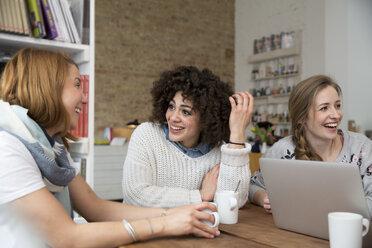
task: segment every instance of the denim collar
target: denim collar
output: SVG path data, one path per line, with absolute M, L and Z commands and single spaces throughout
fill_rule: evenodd
M 168 126 L 164 124 L 165 125 L 162 125 L 163 130 L 166 136 L 166 139 L 179 149 L 181 151 L 185 154 L 192 158 L 195 158 L 200 157 L 208 153 L 211 149 L 207 144 L 201 142 L 194 147 L 189 148 L 182 146 L 179 142 L 175 142 L 169 139 L 169 130 Z
M 47 133 L 46 129 L 39 124 L 37 123 L 43 132 L 44 132 L 45 136 L 49 142 L 52 147 L 54 146 L 55 142 L 54 138 L 53 138 Z

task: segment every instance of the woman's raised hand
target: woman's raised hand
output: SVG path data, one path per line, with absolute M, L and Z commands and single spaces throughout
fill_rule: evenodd
M 209 238 L 213 238 L 220 235 L 219 231 L 215 229 L 210 227 L 206 224 L 200 221 L 204 220 L 210 222 L 214 223 L 214 216 L 209 213 L 203 212 L 201 211 L 208 208 L 215 212 L 217 211 L 216 206 L 207 202 L 200 203 L 169 209 L 167 216 L 164 216 L 165 226 L 165 234 L 175 236 L 179 235 L 194 234 L 204 237 Z
M 247 92 L 238 92 L 233 95 L 229 98 L 231 106 L 231 111 L 229 120 L 230 136 L 230 141 L 237 143 L 244 143 L 245 139 L 245 131 L 249 124 L 250 124 L 253 112 L 254 100 L 253 96 Z

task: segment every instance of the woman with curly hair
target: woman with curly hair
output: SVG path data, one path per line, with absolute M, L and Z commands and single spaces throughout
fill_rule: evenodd
M 173 70 L 162 73 L 160 79 L 154 82 L 151 93 L 153 98 L 153 109 L 151 119 L 152 123 L 144 123 L 137 127 L 132 135 L 124 165 L 123 178 L 123 202 L 135 205 L 150 207 L 172 207 L 213 200 L 216 190 L 234 190 L 239 183 L 239 206 L 243 206 L 247 200 L 250 174 L 248 153 L 252 147 L 245 142 L 245 131 L 251 120 L 253 109 L 253 98 L 247 91 L 234 94 L 230 85 L 222 81 L 208 69 L 200 70 L 192 66 L 182 66 Z
M 331 78 L 322 75 L 318 75 L 309 78 L 301 82 L 295 87 L 290 96 L 289 103 L 289 110 L 291 121 L 291 136 L 286 137 L 277 142 L 265 153 L 264 157 L 270 158 L 308 160 L 335 162 L 350 163 L 359 167 L 370 212 L 372 213 L 372 141 L 364 135 L 339 129 L 340 124 L 343 116 L 341 106 L 341 89 L 337 83 L 333 82 Z M 264 207 L 267 212 L 271 212 L 271 206 L 265 188 L 261 172 L 257 171 L 252 177 L 249 196 L 251 202 Z

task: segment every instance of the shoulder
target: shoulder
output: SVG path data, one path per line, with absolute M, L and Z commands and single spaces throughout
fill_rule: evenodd
M 344 138 L 345 142 L 348 142 L 348 145 L 359 144 L 365 144 L 370 145 L 372 144 L 372 140 L 371 140 L 363 134 L 349 131 L 342 131 Z
M 9 150 L 14 150 L 20 153 L 24 153 L 24 151 L 28 151 L 27 149 L 21 141 L 16 137 L 5 131 L 0 131 L 0 151 Z
M 0 204 L 11 201 L 37 190 L 45 186 L 43 182 L 41 173 L 35 161 L 30 153 L 23 143 L 14 136 L 2 130 L 0 133 Z M 23 179 L 27 178 L 27 180 Z
M 158 124 L 150 122 L 143 122 L 145 123 L 141 123 L 134 131 L 134 133 L 149 133 L 162 131 L 162 128 L 160 124 Z
M 292 140 L 292 136 L 288 136 L 281 139 L 277 142 L 266 152 L 264 156 L 268 158 L 273 158 L 292 159 L 294 156 L 294 151 L 295 147 L 293 142 Z
M 141 124 L 136 128 L 131 136 L 130 143 L 134 144 L 135 142 L 137 145 L 144 146 L 149 146 L 147 145 L 154 146 L 155 143 L 157 147 L 158 146 L 167 138 L 165 138 L 165 134 L 161 125 L 159 124 L 148 122 L 146 122 Z

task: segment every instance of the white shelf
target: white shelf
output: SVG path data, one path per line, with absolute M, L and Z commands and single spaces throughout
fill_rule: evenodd
M 255 105 L 259 105 L 276 104 L 284 104 L 288 103 L 289 98 L 289 94 L 279 94 L 275 95 L 272 95 L 259 97 L 255 97 L 254 101 Z
M 275 59 L 279 58 L 283 58 L 292 56 L 296 56 L 301 54 L 301 48 L 302 38 L 301 31 L 299 30 L 295 32 L 295 42 L 294 46 L 287 48 L 280 49 L 261 53 L 252 55 L 248 57 L 248 62 L 249 64 L 253 64 Z
M 69 141 L 70 149 L 70 153 L 74 156 L 85 156 L 89 154 L 89 138 L 80 138 L 79 140 L 75 142 L 73 141 Z
M 269 60 L 273 60 L 274 59 L 287 57 L 299 55 L 301 51 L 300 50 L 300 46 L 298 45 L 297 45 L 287 48 L 270 51 L 269 52 L 265 52 L 254 55 L 248 57 L 248 63 L 252 64 L 262 62 Z
M 255 79 L 251 79 L 254 81 L 257 81 L 272 80 L 283 78 L 296 77 L 300 75 L 297 73 L 292 73 L 294 74 L 289 74 L 283 75 L 272 77 L 267 77 Z
M 33 47 L 48 50 L 59 51 L 63 51 L 67 53 L 74 59 L 76 63 L 81 64 L 79 63 L 89 62 L 90 58 L 89 57 L 89 50 L 90 46 L 82 44 L 76 44 L 45 39 L 28 37 L 14 34 L 0 33 L 0 46 L 2 51 L 7 51 L 11 53 L 14 53 L 19 50 L 25 47 Z

